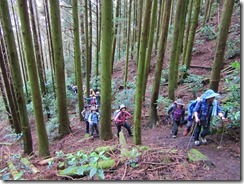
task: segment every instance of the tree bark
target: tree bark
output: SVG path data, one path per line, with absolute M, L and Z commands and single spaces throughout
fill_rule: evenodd
M 140 46 L 138 62 L 137 76 L 136 87 L 135 106 L 134 117 L 134 127 L 133 132 L 134 130 L 133 142 L 137 145 L 138 145 L 142 144 L 141 135 L 141 118 L 142 98 L 142 90 L 143 76 L 145 65 L 145 61 L 146 49 L 148 41 L 148 36 L 150 24 L 150 17 L 152 2 L 152 0 L 147 0 L 145 5 L 145 9 L 144 13 L 142 29 L 141 35 Z
M 212 89 L 217 92 L 218 90 L 220 78 L 220 74 L 222 69 L 223 69 L 223 64 L 225 51 L 227 38 L 228 38 L 228 31 L 230 26 L 232 15 L 234 4 L 235 0 L 225 0 L 224 3 L 223 11 L 222 12 L 221 19 L 220 28 L 217 40 L 216 50 L 214 59 L 213 68 L 211 72 L 210 89 Z
M 101 22 L 102 26 L 101 45 L 101 61 L 102 65 L 101 72 L 101 107 L 100 132 L 100 136 L 102 140 L 108 140 L 112 138 L 111 119 L 111 72 L 112 54 L 113 34 L 112 30 L 113 26 L 112 20 L 113 14 L 113 1 L 111 0 L 102 0 L 101 3 L 101 8 L 102 18 Z
M 3 26 L 4 36 L 5 39 L 7 44 L 8 54 L 10 59 L 11 71 L 13 78 L 15 93 L 19 110 L 21 127 L 23 135 L 24 151 L 25 154 L 31 154 L 33 150 L 32 143 L 31 129 L 30 129 L 28 116 L 25 99 L 23 90 L 23 86 L 20 69 L 18 57 L 15 43 L 14 36 L 11 24 L 11 19 L 9 14 L 9 10 L 7 0 L 1 0 L 0 3 L 0 13 Z
M 66 90 L 64 64 L 63 50 L 62 41 L 61 22 L 60 17 L 59 1 L 57 0 L 49 0 L 50 5 L 51 19 L 51 32 L 53 47 L 54 54 L 55 74 L 56 87 L 57 99 L 58 116 L 59 128 L 59 133 L 61 137 L 62 137 L 70 133 L 71 131 L 68 114 L 67 107 Z
M 149 127 L 152 128 L 156 126 L 156 122 L 158 121 L 157 108 L 157 101 L 159 92 L 161 77 L 162 72 L 162 68 L 164 61 L 164 57 L 167 44 L 168 30 L 169 25 L 170 15 L 171 0 L 166 0 L 165 4 L 165 8 L 162 6 L 163 18 L 161 24 L 162 25 L 161 28 L 162 29 L 160 32 L 161 34 L 159 40 L 159 45 L 158 54 L 155 71 L 154 76 L 154 80 L 152 90 L 152 94 L 150 102 L 149 119 Z

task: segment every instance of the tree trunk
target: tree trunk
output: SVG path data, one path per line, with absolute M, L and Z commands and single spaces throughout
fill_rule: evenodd
M 186 50 L 186 54 L 184 59 L 184 63 L 185 63 L 187 69 L 191 68 L 190 67 L 192 52 L 195 36 L 196 29 L 198 24 L 198 18 L 200 10 L 200 4 L 201 0 L 194 0 L 194 7 L 193 18 L 191 23 L 189 35 L 189 39 L 187 43 Z
M 159 30 L 160 31 L 161 30 L 160 27 L 160 21 L 164 18 L 162 17 L 161 16 L 162 12 L 161 9 L 162 11 L 162 6 L 164 6 L 165 2 L 164 0 L 162 4 L 162 0 L 159 0 L 158 12 L 157 23 L 156 35 L 155 48 L 155 55 L 157 55 L 158 51 L 158 41 L 160 34 Z
M 177 55 L 180 51 L 179 50 L 179 37 L 181 29 L 180 28 L 181 12 L 183 5 L 183 0 L 178 0 L 177 3 L 176 7 L 176 11 L 174 19 L 174 28 L 173 37 L 173 41 L 171 49 L 170 61 L 169 65 L 169 69 L 168 80 L 169 78 L 168 87 L 168 98 L 172 100 L 174 100 L 175 96 L 174 94 L 175 88 L 177 81 L 175 77 L 175 68 L 177 68 L 177 59 L 178 59 Z
M 78 97 L 79 113 L 80 121 L 84 120 L 81 114 L 82 111 L 84 106 L 83 93 L 83 87 L 82 76 L 81 67 L 80 50 L 79 28 L 78 13 L 78 9 L 77 0 L 73 0 L 72 4 L 73 12 L 73 23 L 74 31 L 73 29 L 74 37 L 74 50 L 75 64 L 76 76 L 77 82 L 76 80 L 78 91 Z
M 139 61 L 138 57 L 139 59 L 140 49 L 140 43 L 141 37 L 140 39 L 141 35 L 141 26 L 142 20 L 143 8 L 143 4 L 144 0 L 139 0 L 139 10 L 138 23 L 137 28 L 138 26 L 138 38 L 137 42 L 138 40 L 137 49 L 137 56 L 136 58 L 137 62 Z M 138 66 L 138 62 L 137 64 Z
M 134 130 L 134 135 L 133 140 L 136 145 L 138 145 L 142 144 L 141 137 L 141 117 L 142 97 L 142 93 L 143 75 L 145 66 L 145 61 L 146 51 L 148 40 L 148 36 L 150 24 L 150 17 L 152 2 L 152 0 L 147 0 L 145 5 L 145 9 L 144 13 L 142 29 L 141 35 L 140 46 L 138 62 L 137 76 L 136 87 L 135 106 L 134 117 L 134 127 L 133 132 Z
M 41 49 L 39 44 L 38 39 L 37 27 L 35 22 L 35 18 L 33 6 L 32 0 L 29 0 L 29 4 L 30 14 L 31 22 L 32 26 L 33 38 L 35 50 L 36 62 L 38 67 L 38 72 L 40 83 L 41 89 L 43 96 L 46 92 L 44 76 L 44 70 L 42 62 L 43 62 L 41 56 Z
M 227 37 L 228 39 L 228 31 L 230 26 L 232 15 L 234 4 L 235 0 L 225 0 L 221 18 L 220 28 L 217 40 L 216 50 L 214 60 L 213 67 L 211 72 L 210 89 L 212 89 L 217 92 L 218 90 L 220 78 L 220 74 L 222 69 L 223 69 L 223 64 L 225 52 Z
M 154 75 L 154 79 L 152 87 L 152 94 L 150 103 L 149 118 L 149 127 L 152 128 L 156 126 L 156 122 L 158 121 L 157 110 L 157 103 L 160 85 L 162 71 L 162 67 L 164 62 L 164 57 L 167 43 L 168 31 L 170 16 L 170 14 L 171 0 L 166 0 L 165 5 L 165 7 L 161 6 L 161 10 L 163 13 L 163 18 L 161 24 L 162 25 L 161 28 L 162 29 L 160 32 L 161 34 L 159 40 L 159 47 L 157 61 Z
M 101 131 L 100 132 L 100 136 L 102 140 L 108 140 L 112 138 L 111 119 L 111 67 L 112 57 L 113 31 L 112 33 L 113 25 L 112 21 L 113 13 L 113 1 L 111 0 L 102 0 L 101 3 L 101 10 L 102 16 L 101 14 L 102 19 L 101 22 L 102 26 L 101 45 L 101 61 L 102 65 L 101 72 L 101 112 L 100 127 Z
M 24 45 L 24 48 L 27 61 L 27 66 L 30 81 L 31 93 L 33 103 L 33 107 L 35 116 L 36 128 L 38 139 L 38 155 L 42 157 L 48 156 L 50 155 L 49 151 L 49 147 L 47 134 L 44 119 L 42 106 L 42 102 L 40 89 L 38 79 L 38 75 L 36 63 L 35 59 L 34 50 L 31 34 L 29 18 L 28 11 L 27 3 L 26 1 L 18 0 L 18 6 L 20 19 L 21 23 L 21 27 Z
M 184 58 L 185 58 L 187 47 L 188 40 L 189 34 L 191 23 L 192 8 L 193 4 L 193 0 L 190 0 L 189 7 L 190 5 L 188 12 L 187 23 L 187 27 L 185 33 L 184 44 L 183 51 L 182 60 L 182 64 L 186 65 Z
M 124 74 L 125 72 L 124 85 L 124 89 L 128 88 L 127 87 L 128 70 L 129 60 L 129 56 L 130 40 L 130 35 L 131 29 L 130 31 L 131 27 L 130 25 L 131 23 L 131 12 L 132 0 L 130 0 L 129 3 L 128 21 L 127 33 L 127 37 L 126 52 L 126 61 L 125 66 L 125 70 Z
M 90 70 L 91 65 L 90 56 L 89 57 L 90 51 L 89 42 L 89 38 L 88 21 L 88 7 L 87 0 L 85 0 L 85 6 L 84 4 L 85 8 L 85 43 L 86 47 L 85 45 L 86 50 L 85 48 L 86 56 L 86 96 L 89 97 L 90 91 L 90 80 L 91 74 L 90 75 L 91 68 Z
M 21 130 L 22 128 L 24 147 L 24 153 L 29 154 L 31 154 L 33 150 L 32 143 L 31 129 L 30 129 L 28 116 L 25 99 L 23 90 L 23 86 L 22 81 L 20 69 L 17 53 L 14 37 L 14 36 L 11 24 L 11 19 L 9 14 L 9 10 L 7 0 L 1 0 L 0 3 L 0 13 L 3 26 L 4 36 L 5 39 L 7 44 L 8 54 L 10 59 L 11 71 L 13 78 L 15 93 L 17 101 L 20 116 Z
M 158 0 L 154 0 L 153 2 L 153 6 L 151 14 L 149 37 L 148 47 L 146 51 L 145 63 L 145 67 L 143 77 L 142 95 L 143 102 L 145 99 L 146 87 L 149 73 L 150 69 L 151 57 L 152 50 L 154 38 L 155 27 L 156 23 L 156 18 L 157 20 L 156 14 L 158 2 Z
M 115 25 L 114 31 L 115 31 L 113 39 L 113 49 L 112 58 L 112 62 L 111 73 L 113 73 L 113 69 L 115 56 L 116 45 L 116 41 L 118 29 L 119 22 L 117 21 L 116 20 Z M 119 17 L 120 1 L 121 0 L 117 0 L 116 11 L 115 19 L 118 19 Z
M 57 0 L 50 0 L 49 3 L 50 3 L 51 21 L 51 29 L 53 45 L 54 54 L 55 72 L 56 87 L 57 99 L 58 119 L 59 123 L 59 133 L 61 137 L 62 137 L 70 133 L 71 129 L 69 124 L 69 120 L 67 108 L 66 91 L 64 64 L 63 49 L 62 42 L 61 23 L 60 16 L 59 1 Z
M 6 105 L 9 103 L 10 112 L 9 115 L 11 117 L 10 122 L 10 124 L 14 127 L 15 131 L 16 135 L 17 134 L 21 133 L 20 120 L 18 114 L 18 113 L 14 99 L 14 95 L 12 90 L 11 89 L 10 83 L 8 77 L 6 68 L 5 63 L 7 63 L 7 53 L 4 46 L 4 43 L 1 28 L 0 31 L 0 40 L 1 45 L 0 50 L 0 65 L 2 73 L 2 76 L 6 92 L 6 96 L 5 94 L 5 91 L 3 89 L 2 92 L 3 98 L 7 96 L 8 100 L 7 100 L 8 102 L 5 106 L 8 113 L 8 105 Z M 5 59 L 4 57 L 4 52 L 6 57 Z

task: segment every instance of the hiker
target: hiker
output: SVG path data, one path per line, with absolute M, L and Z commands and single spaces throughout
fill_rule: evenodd
M 200 145 L 199 136 L 202 143 L 205 144 L 207 143 L 206 136 L 208 135 L 210 126 L 211 117 L 213 116 L 217 116 L 217 115 L 225 122 L 229 121 L 224 117 L 224 116 L 221 108 L 218 101 L 214 98 L 220 95 L 219 94 L 214 92 L 212 89 L 208 89 L 210 90 L 205 91 L 201 98 L 197 103 L 193 111 L 195 118 L 196 125 L 194 133 L 194 142 L 196 146 L 199 146 Z M 201 131 L 202 128 L 202 133 Z
M 100 92 L 98 91 L 97 90 L 96 94 L 95 98 L 96 96 L 96 104 L 99 108 L 100 106 Z
M 126 120 L 131 117 L 131 114 L 127 111 L 126 110 L 126 106 L 123 104 L 121 104 L 119 108 L 120 110 L 115 117 L 114 121 L 115 121 L 117 128 L 117 135 L 119 138 L 119 133 L 121 130 L 121 126 L 125 127 L 127 129 L 129 136 L 133 136 L 133 134 L 132 134 L 130 126 L 126 123 Z
M 95 93 L 93 89 L 90 89 L 90 97 L 96 96 L 95 95 Z
M 82 117 L 83 117 L 86 124 L 86 133 L 90 134 L 89 133 L 89 124 L 88 119 L 91 112 L 90 108 L 91 106 L 90 105 L 86 104 L 84 109 L 81 113 Z
M 188 115 L 186 127 L 183 133 L 184 136 L 186 136 L 191 130 L 193 119 L 194 117 L 193 110 L 196 104 L 200 99 L 200 97 L 197 97 L 197 99 L 193 101 L 190 103 L 189 102 L 188 108 L 188 112 L 187 110 Z
M 173 138 L 176 138 L 178 131 L 178 126 L 182 125 L 184 123 L 184 119 L 185 113 L 184 104 L 182 100 L 181 99 L 177 99 L 174 103 L 169 109 L 167 113 L 168 113 L 168 115 L 172 117 L 172 128 Z
M 93 136 L 94 132 L 95 129 L 97 136 L 99 136 L 99 130 L 98 126 L 99 120 L 99 113 L 98 113 L 96 108 L 95 107 L 91 107 L 91 112 L 88 119 L 90 127 L 91 133 L 90 131 L 90 135 Z

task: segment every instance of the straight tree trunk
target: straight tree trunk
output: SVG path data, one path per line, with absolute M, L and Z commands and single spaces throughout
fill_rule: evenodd
M 133 140 L 134 144 L 138 145 L 142 144 L 141 135 L 141 117 L 142 97 L 142 92 L 143 76 L 145 65 L 146 48 L 147 48 L 148 39 L 150 23 L 150 17 L 152 2 L 152 0 L 147 0 L 145 5 L 145 9 L 143 18 L 143 22 L 141 35 L 140 46 L 138 62 L 137 76 L 136 87 L 135 106 L 134 117 L 134 130 L 133 128 L 134 133 Z
M 33 107 L 35 116 L 36 128 L 38 139 L 38 155 L 41 157 L 45 157 L 50 155 L 49 151 L 49 147 L 47 134 L 44 120 L 41 95 L 38 79 L 38 75 L 36 63 L 35 59 L 34 50 L 31 34 L 29 17 L 28 12 L 27 2 L 26 1 L 18 0 L 18 6 L 20 19 L 21 23 L 21 27 L 24 45 L 24 48 L 27 61 L 27 66 L 30 81 L 31 93 L 33 103 Z
M 157 120 L 158 122 L 157 109 L 157 102 L 159 93 L 161 77 L 163 64 L 164 62 L 164 57 L 167 44 L 168 31 L 170 16 L 170 10 L 172 0 L 166 0 L 165 2 L 165 6 L 163 7 L 164 6 L 161 7 L 163 14 L 163 18 L 161 24 L 162 25 L 161 28 L 162 29 L 160 32 L 161 34 L 159 40 L 159 47 L 158 54 L 155 71 L 154 76 L 154 80 L 152 90 L 152 94 L 150 102 L 149 117 L 149 124 L 148 124 L 150 128 L 154 128 L 156 125 Z
M 210 89 L 211 89 L 217 92 L 218 90 L 220 78 L 220 74 L 222 69 L 223 69 L 223 64 L 225 52 L 227 37 L 228 39 L 228 31 L 230 26 L 232 15 L 235 0 L 225 0 L 224 3 L 224 5 L 221 17 L 220 29 L 218 35 L 216 48 L 213 66 L 211 73 L 210 85 Z
M 111 73 L 113 73 L 113 69 L 115 57 L 116 43 L 118 28 L 119 23 L 117 20 L 115 23 L 114 33 L 113 46 L 112 61 Z M 120 4 L 121 3 L 120 0 L 117 0 L 116 11 L 116 13 L 115 18 L 117 19 L 119 18 L 119 14 Z
M 160 31 L 161 30 L 160 27 L 160 21 L 164 18 L 162 17 L 161 16 L 161 12 L 162 14 L 161 10 L 162 8 L 160 7 L 164 6 L 165 2 L 164 0 L 162 4 L 162 0 L 159 0 L 158 13 L 157 24 L 156 35 L 155 48 L 154 52 L 155 50 L 155 55 L 157 55 L 158 47 L 158 41 L 160 34 L 159 30 Z
M 177 40 L 178 38 L 177 46 L 176 61 L 175 65 L 176 64 L 174 68 L 175 85 L 175 88 L 179 87 L 178 86 L 178 81 L 177 83 L 179 76 L 178 77 L 179 70 L 178 72 L 179 66 L 179 62 L 182 51 L 183 44 L 183 40 L 185 29 L 186 16 L 187 10 L 186 12 L 188 3 L 189 0 L 184 0 L 183 3 L 181 10 L 180 20 L 179 24 L 180 22 L 180 27 L 179 34 Z
M 190 6 L 188 11 L 187 24 L 187 29 L 186 27 L 184 42 L 183 53 L 182 60 L 183 58 L 182 64 L 186 65 L 184 58 L 185 58 L 186 54 L 188 40 L 189 34 L 191 23 L 192 8 L 193 6 L 193 0 L 190 0 L 189 6 Z
M 146 53 L 145 63 L 145 67 L 144 71 L 143 80 L 142 96 L 143 102 L 145 99 L 146 87 L 149 73 L 150 69 L 151 57 L 152 50 L 154 37 L 155 27 L 157 18 L 156 15 L 158 3 L 158 0 L 154 0 L 151 14 L 149 37 L 148 47 Z
M 73 17 L 74 31 L 73 29 L 74 37 L 74 48 L 75 64 L 76 76 L 77 82 L 76 80 L 78 91 L 78 97 L 79 113 L 80 121 L 84 120 L 81 114 L 82 111 L 84 106 L 83 93 L 83 86 L 82 77 L 81 66 L 80 49 L 80 45 L 79 28 L 78 13 L 78 9 L 77 0 L 73 0 L 72 5 L 73 13 Z
M 138 23 L 137 28 L 138 26 L 138 38 L 137 43 L 138 41 L 137 48 L 137 56 L 136 58 L 137 62 L 139 61 L 138 57 L 139 59 L 140 49 L 140 43 L 141 37 L 140 39 L 141 35 L 141 25 L 142 21 L 143 9 L 143 4 L 144 0 L 138 0 L 139 2 L 139 10 Z
M 169 65 L 169 69 L 168 80 L 169 78 L 168 87 L 168 98 L 172 100 L 174 100 L 175 96 L 174 94 L 175 88 L 177 82 L 175 76 L 175 68 L 178 67 L 177 64 L 177 55 L 179 52 L 179 42 L 180 26 L 181 12 L 183 5 L 183 0 L 178 0 L 177 3 L 176 8 L 176 12 L 174 18 L 174 28 L 173 37 L 173 41 L 171 49 L 170 61 Z
M 100 25 L 99 27 L 100 19 L 100 0 L 97 0 L 96 12 L 97 18 L 96 16 L 97 20 L 96 26 L 97 30 L 96 35 L 97 40 L 96 38 L 97 45 L 96 56 L 96 89 L 98 89 L 99 72 L 99 60 L 100 56 L 99 58 L 100 48 L 100 36 L 99 38 L 100 32 Z
M 111 119 L 111 70 L 112 56 L 113 34 L 113 29 L 112 31 L 113 25 L 112 21 L 113 13 L 113 1 L 111 0 L 102 0 L 101 3 L 101 13 L 102 18 L 101 22 L 102 26 L 101 45 L 101 61 L 102 65 L 101 72 L 101 107 L 100 132 L 100 136 L 102 140 L 108 140 L 112 138 Z
M 29 5 L 30 13 L 31 23 L 32 27 L 33 37 L 35 52 L 34 52 L 36 57 L 36 61 L 38 68 L 38 72 L 40 84 L 41 89 L 43 96 L 46 92 L 45 83 L 44 74 L 44 70 L 42 62 L 43 62 L 41 56 L 41 48 L 38 41 L 38 36 L 37 27 L 35 22 L 35 18 L 33 4 L 32 0 L 29 0 Z
M 14 99 L 14 95 L 10 85 L 6 68 L 5 63 L 7 63 L 7 56 L 4 59 L 4 53 L 6 53 L 5 55 L 7 55 L 6 49 L 5 51 L 4 43 L 3 39 L 2 30 L 0 29 L 0 40 L 1 45 L 0 50 L 0 65 L 2 73 L 3 82 L 5 87 L 6 93 L 6 95 L 4 90 L 2 91 L 3 97 L 4 99 L 4 94 L 7 100 L 6 109 L 8 113 L 9 110 L 9 116 L 12 118 L 8 121 L 10 121 L 10 123 L 14 128 L 16 134 L 22 133 L 21 132 L 20 121 L 17 111 L 18 113 Z M 8 107 L 7 103 L 8 105 L 9 103 L 9 109 Z
M 23 85 L 21 75 L 19 62 L 13 33 L 9 11 L 7 0 L 1 0 L 0 3 L 0 19 L 2 20 L 4 36 L 7 45 L 8 53 L 10 59 L 11 71 L 13 78 L 15 93 L 17 101 L 19 111 L 21 127 L 23 135 L 24 151 L 25 154 L 31 154 L 33 150 L 32 143 L 31 129 L 30 128 L 28 116 L 25 99 L 23 89 Z
M 130 27 L 131 23 L 131 12 L 132 0 L 130 0 L 129 3 L 128 21 L 127 30 L 127 37 L 126 52 L 126 61 L 125 66 L 125 70 L 124 74 L 125 72 L 124 85 L 124 89 L 128 88 L 127 87 L 128 70 L 129 60 L 129 53 L 130 43 L 130 39 L 131 25 Z
M 62 137 L 70 133 L 71 131 L 68 114 L 67 108 L 66 91 L 64 64 L 63 49 L 62 42 L 61 23 L 60 16 L 59 1 L 57 0 L 49 0 L 50 5 L 51 19 L 51 29 L 53 45 L 54 54 L 55 72 L 56 89 L 57 99 L 58 116 L 59 126 L 59 133 L 61 137 Z
M 198 18 L 200 10 L 200 6 L 201 0 L 194 0 L 194 5 L 193 16 L 190 28 L 189 37 L 189 41 L 188 39 L 186 50 L 186 54 L 184 59 L 184 63 L 185 63 L 187 69 L 191 68 L 190 67 L 192 52 L 195 36 L 196 29 L 198 24 Z
M 91 69 L 90 68 L 91 66 L 90 55 L 89 38 L 88 20 L 88 7 L 87 0 L 85 0 L 85 6 L 84 4 L 85 8 L 85 43 L 86 47 L 85 45 L 86 50 L 85 48 L 86 56 L 86 96 L 89 97 L 90 91 L 90 79 L 91 75 L 90 73 Z

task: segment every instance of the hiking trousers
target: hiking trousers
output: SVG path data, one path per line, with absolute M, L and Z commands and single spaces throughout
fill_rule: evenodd
M 195 142 L 197 140 L 199 140 L 199 135 L 203 138 L 207 135 L 209 134 L 210 122 L 210 120 L 206 125 L 202 125 L 198 123 L 197 122 L 195 126 L 196 126 L 194 133 L 194 138 Z M 201 131 L 202 128 L 202 133 Z
M 172 130 L 173 135 L 177 135 L 178 131 L 178 128 L 180 124 L 180 121 L 177 121 L 173 120 L 173 124 L 172 127 L 173 125 Z
M 117 129 L 117 135 L 119 138 L 119 134 L 121 130 L 121 128 L 122 126 L 126 128 L 128 132 L 128 133 L 131 137 L 132 134 L 130 126 L 125 122 L 123 123 L 116 123 Z
M 89 133 L 89 122 L 88 121 L 84 121 L 86 122 L 86 133 Z
M 91 135 L 95 134 L 94 133 L 94 129 L 95 130 L 97 135 L 99 135 L 98 124 L 94 123 L 91 125 Z

